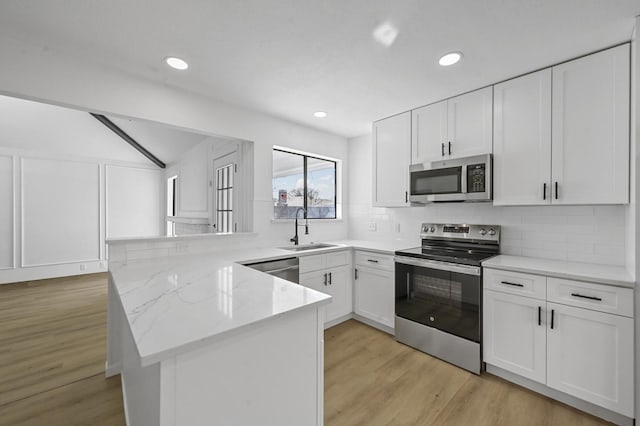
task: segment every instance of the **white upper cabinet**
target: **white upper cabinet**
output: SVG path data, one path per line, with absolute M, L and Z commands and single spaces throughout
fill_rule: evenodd
M 575 204 L 626 204 L 629 199 L 629 45 L 623 45 L 496 85 L 494 91 L 494 205 Z
M 412 111 L 412 124 L 411 163 L 414 164 L 491 153 L 492 149 L 492 88 L 488 87 L 453 98 L 423 107 Z
M 443 159 L 445 153 L 444 149 L 447 138 L 447 100 L 428 105 L 412 111 L 411 164 L 424 163 Z
M 495 85 L 494 90 L 494 205 L 530 205 L 550 203 L 551 151 L 551 69 L 549 68 Z
M 456 158 L 492 153 L 492 123 L 493 87 L 487 87 L 448 100 L 448 107 L 447 122 L 448 134 L 445 153 L 449 158 Z
M 629 201 L 629 112 L 630 80 L 630 47 L 626 44 L 553 67 L 552 172 L 553 204 L 623 204 Z
M 407 112 L 375 122 L 373 126 L 373 206 L 382 207 L 396 207 L 409 205 L 408 194 L 409 169 L 411 141 L 411 113 Z

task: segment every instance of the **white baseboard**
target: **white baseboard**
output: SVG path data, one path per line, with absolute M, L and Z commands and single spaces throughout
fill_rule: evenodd
M 612 411 L 548 387 L 547 386 L 494 366 L 486 364 L 486 372 L 494 375 L 548 397 L 613 423 L 623 426 L 632 426 L 635 424 L 633 419 Z
M 349 314 L 343 316 L 326 323 L 325 324 L 324 328 L 326 329 L 346 321 L 353 318 L 353 313 L 349 313 Z
M 107 272 L 107 261 L 104 260 L 100 261 L 91 261 L 61 264 L 37 266 L 20 268 L 6 269 L 0 270 L 0 285 L 5 284 L 36 280 L 88 274 L 104 272 Z
M 370 326 L 378 329 L 393 336 L 395 335 L 395 331 L 394 328 L 390 327 L 387 326 L 359 315 L 354 313 L 353 318 L 360 322 L 361 322 Z
M 118 375 L 120 375 L 122 370 L 121 367 L 120 363 L 109 365 L 107 360 L 105 363 L 105 377 L 109 378 Z

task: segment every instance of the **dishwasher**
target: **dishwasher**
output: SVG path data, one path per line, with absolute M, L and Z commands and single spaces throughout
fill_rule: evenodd
M 298 284 L 299 282 L 299 261 L 297 257 L 250 263 L 244 265 L 257 270 Z

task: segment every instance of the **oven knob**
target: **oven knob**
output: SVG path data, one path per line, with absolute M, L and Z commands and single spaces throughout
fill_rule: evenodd
M 433 233 L 434 231 L 435 233 L 435 228 L 433 227 L 431 227 L 429 231 Z
M 490 236 L 492 236 L 496 235 L 496 231 L 494 229 L 490 228 L 488 232 Z
M 483 228 L 482 227 L 479 231 L 480 235 L 482 235 L 483 236 L 487 234 L 487 231 Z

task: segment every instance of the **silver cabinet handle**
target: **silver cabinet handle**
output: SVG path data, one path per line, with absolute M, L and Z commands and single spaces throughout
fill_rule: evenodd
M 327 285 L 327 273 L 325 273 L 324 276 L 324 283 L 323 283 L 326 287 Z

